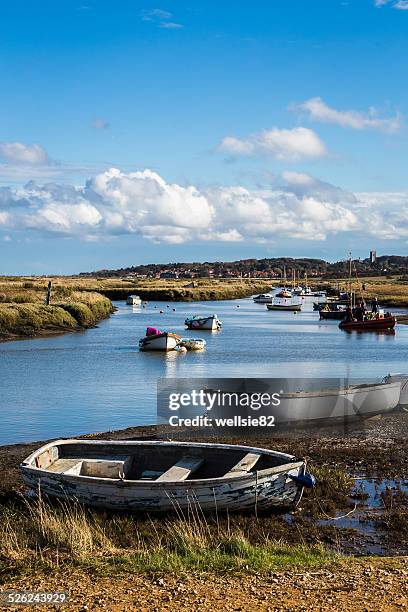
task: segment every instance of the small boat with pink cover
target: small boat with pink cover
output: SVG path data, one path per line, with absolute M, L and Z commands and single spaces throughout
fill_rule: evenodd
M 146 330 L 146 335 L 139 340 L 139 349 L 142 351 L 170 351 L 175 349 L 180 340 L 180 336 L 172 332 L 162 331 L 156 328 L 148 326 Z

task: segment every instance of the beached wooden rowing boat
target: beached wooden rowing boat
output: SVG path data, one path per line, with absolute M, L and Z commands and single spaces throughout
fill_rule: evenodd
M 25 483 L 33 490 L 40 488 L 43 494 L 64 499 L 76 500 L 89 505 L 118 510 L 157 511 L 184 511 L 197 504 L 203 511 L 229 511 L 277 509 L 284 510 L 295 507 L 301 499 L 304 486 L 313 486 L 313 479 L 306 471 L 305 461 L 281 452 L 251 447 L 219 444 L 158 441 L 59 440 L 47 444 L 30 455 L 20 466 Z

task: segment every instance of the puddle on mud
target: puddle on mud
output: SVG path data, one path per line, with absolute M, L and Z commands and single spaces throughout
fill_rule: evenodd
M 333 545 L 344 554 L 356 554 L 399 555 L 408 553 L 407 538 L 402 537 L 397 525 L 392 528 L 386 527 L 385 523 L 389 524 L 390 518 L 390 512 L 399 510 L 402 514 L 408 514 L 408 480 L 404 478 L 400 479 L 391 479 L 369 478 L 363 476 L 355 479 L 355 484 L 352 491 L 351 501 L 355 506 L 355 510 L 339 510 L 333 518 L 321 518 L 314 521 L 315 525 L 322 528 L 322 533 L 328 528 L 336 530 L 332 537 Z M 284 519 L 290 523 L 294 523 L 295 517 L 288 514 Z

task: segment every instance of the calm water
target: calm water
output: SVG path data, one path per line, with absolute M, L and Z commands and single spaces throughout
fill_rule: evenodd
M 126 306 L 123 302 L 115 303 L 119 310 L 96 329 L 62 336 L 0 344 L 0 444 L 28 441 L 155 423 L 156 399 L 156 381 L 159 376 L 210 377 L 334 377 L 338 376 L 380 378 L 390 372 L 406 372 L 408 368 L 408 326 L 400 325 L 394 335 L 370 333 L 360 334 L 340 332 L 337 321 L 318 322 L 318 314 L 312 311 L 312 299 L 308 299 L 303 311 L 299 314 L 268 311 L 265 305 L 256 304 L 250 299 L 231 301 L 182 304 L 149 303 L 146 308 Z M 208 342 L 205 352 L 171 353 L 140 353 L 137 347 L 147 325 L 176 331 L 184 336 L 204 336 Z M 224 324 L 221 332 L 184 332 L 184 319 L 187 314 L 216 312 Z

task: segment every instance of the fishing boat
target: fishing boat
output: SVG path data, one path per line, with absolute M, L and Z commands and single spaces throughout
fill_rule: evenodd
M 199 330 L 219 330 L 222 325 L 216 314 L 206 316 L 196 315 L 186 318 L 185 323 L 188 329 Z
M 141 298 L 137 295 L 129 295 L 126 300 L 126 304 L 129 305 L 141 305 L 142 303 L 142 302 Z
M 152 327 L 147 327 L 145 336 L 139 340 L 139 349 L 142 351 L 170 351 L 175 349 L 181 338 L 176 334 L 172 332 L 162 331 Z
M 396 319 L 391 313 L 382 314 L 381 312 L 370 318 L 366 317 L 362 320 L 342 320 L 339 325 L 340 329 L 348 331 L 374 331 L 391 330 L 395 327 Z
M 24 481 L 33 490 L 48 496 L 77 501 L 89 505 L 108 509 L 156 512 L 189 511 L 195 505 L 202 511 L 231 511 L 276 509 L 285 510 L 295 507 L 301 499 L 304 486 L 313 486 L 315 480 L 306 470 L 305 460 L 281 452 L 259 448 L 223 444 L 162 441 L 111 441 L 70 439 L 54 441 L 43 446 L 23 461 L 20 467 Z
M 204 339 L 200 338 L 181 338 L 179 342 L 178 341 L 178 346 L 180 346 L 184 347 L 188 350 L 202 350 L 204 349 L 206 345 L 206 341 Z
M 267 305 L 267 310 L 274 310 L 289 311 L 296 312 L 301 311 L 302 303 L 297 301 L 294 301 L 292 297 L 290 298 L 281 298 L 275 297 L 273 302 Z
M 271 303 L 273 299 L 273 296 L 270 294 L 259 294 L 253 298 L 253 300 L 255 303 L 259 303 L 263 304 L 266 303 Z

